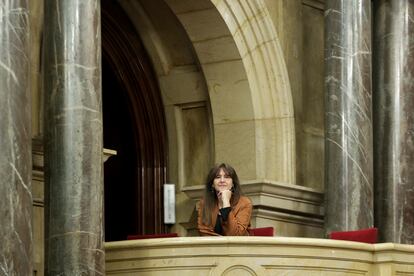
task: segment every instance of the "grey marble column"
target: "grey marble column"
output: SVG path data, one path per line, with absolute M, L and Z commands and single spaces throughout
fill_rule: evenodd
M 30 66 L 29 59 L 29 21 L 28 0 L 0 0 L 0 147 L 1 151 L 0 156 L 0 275 L 33 275 L 32 242 L 32 204 L 31 181 L 31 135 L 29 70 Z
M 341 230 L 354 230 L 373 226 L 373 190 L 372 131 L 371 70 L 371 0 L 352 1 L 348 0 L 327 0 L 325 15 L 325 86 L 326 92 L 325 141 L 325 186 L 326 190 L 325 219 L 326 232 Z
M 414 0 L 396 0 L 390 1 L 380 0 L 374 2 L 375 12 L 374 54 L 374 109 L 375 113 L 374 117 L 375 179 L 375 222 L 378 227 L 381 241 L 390 242 L 414 244 L 414 21 Z
M 102 157 L 103 147 L 101 93 L 101 55 L 100 0 L 46 0 L 44 4 L 45 10 L 43 66 L 44 70 L 45 126 L 44 135 L 45 157 L 45 212 L 46 242 L 45 246 L 46 256 L 45 269 L 46 275 L 103 275 L 105 257 L 103 247 L 103 168 Z

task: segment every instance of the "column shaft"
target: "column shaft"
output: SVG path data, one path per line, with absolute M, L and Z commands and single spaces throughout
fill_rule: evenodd
M 44 71 L 43 85 L 44 89 L 45 127 L 44 133 L 45 149 L 45 192 L 46 242 L 45 246 L 46 256 L 45 269 L 46 275 L 104 275 L 103 228 L 103 174 L 102 153 L 103 147 L 101 93 L 101 67 L 100 0 L 45 0 L 44 49 L 43 57 Z
M 373 191 L 371 97 L 371 1 L 367 0 L 356 1 L 342 0 L 326 0 L 325 27 L 325 83 L 326 87 L 325 148 L 326 155 L 325 164 L 325 182 L 326 188 L 325 223 L 327 232 L 337 230 L 351 230 L 373 226 Z
M 375 13 L 375 68 L 374 72 L 375 148 L 375 219 L 379 229 L 380 239 L 385 242 L 405 243 L 414 244 L 414 101 L 414 2 L 409 0 L 374 1 Z
M 0 275 L 33 275 L 32 243 L 32 204 L 31 181 L 31 137 L 29 68 L 29 13 L 27 0 L 0 0 L 0 130 L 0 146 L 1 150 L 0 161 Z

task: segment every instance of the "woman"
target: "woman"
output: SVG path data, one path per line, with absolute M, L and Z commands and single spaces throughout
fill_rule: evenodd
M 205 188 L 205 194 L 199 205 L 198 216 L 198 229 L 200 234 L 204 236 L 208 235 L 213 236 L 242 236 L 249 235 L 248 229 L 249 229 L 252 210 L 252 205 L 250 199 L 242 195 L 242 193 L 238 177 L 234 169 L 228 164 L 223 163 L 212 168 L 207 177 Z

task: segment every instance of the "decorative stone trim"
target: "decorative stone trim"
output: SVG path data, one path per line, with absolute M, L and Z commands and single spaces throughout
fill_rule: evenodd
M 138 274 L 143 273 L 154 275 L 225 275 L 237 272 L 241 275 L 320 275 L 374 275 L 378 276 L 401 275 L 414 275 L 414 246 L 388 243 L 380 244 L 367 244 L 355 242 L 321 239 L 273 237 L 180 237 L 175 238 L 111 242 L 105 244 L 106 258 L 106 275 L 115 275 Z

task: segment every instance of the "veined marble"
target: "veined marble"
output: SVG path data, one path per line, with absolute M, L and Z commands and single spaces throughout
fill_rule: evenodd
M 101 92 L 101 55 L 100 0 L 75 1 L 53 0 L 46 0 L 44 4 L 45 9 L 44 42 L 44 63 L 45 123 L 44 137 L 45 161 L 45 199 L 46 241 L 45 250 L 46 254 L 45 275 L 104 275 L 103 224 L 103 176 L 102 153 L 103 146 Z
M 371 69 L 371 1 L 327 0 L 325 12 L 325 66 L 326 107 L 325 126 L 325 133 L 326 205 L 326 228 L 327 232 L 335 230 L 353 230 L 373 226 L 373 167 L 372 152 Z
M 374 2 L 376 20 L 375 31 L 374 87 L 375 119 L 374 137 L 375 153 L 375 192 L 376 198 L 375 219 L 380 231 L 380 237 L 382 241 L 414 244 L 414 101 L 414 25 L 413 21 L 414 13 L 414 1 L 402 0 L 389 1 L 381 0 Z
M 32 246 L 32 202 L 31 179 L 31 121 L 29 70 L 30 66 L 29 61 L 29 21 L 28 0 L 0 0 L 0 7 L 0 130 L 0 146 L 1 150 L 0 163 L 0 235 L 1 239 L 0 248 L 0 275 L 31 275 L 33 267 Z

